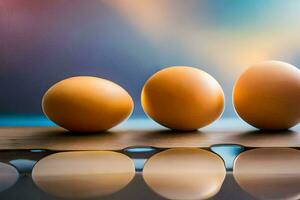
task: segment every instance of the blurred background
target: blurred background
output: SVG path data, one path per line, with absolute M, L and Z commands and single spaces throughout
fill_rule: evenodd
M 250 65 L 268 59 L 281 60 L 300 67 L 300 28 L 299 24 L 300 14 L 300 1 L 288 0 L 283 1 L 269 0 L 166 0 L 19 0 L 0 0 L 0 115 L 42 115 L 40 104 L 43 93 L 52 85 L 60 80 L 71 76 L 84 75 L 97 76 L 111 80 L 123 86 L 132 96 L 136 102 L 133 117 L 145 117 L 140 104 L 140 93 L 144 83 L 150 75 L 165 67 L 175 65 L 184 65 L 197 67 L 209 73 L 217 79 L 224 89 L 226 97 L 226 107 L 223 117 L 236 117 L 231 102 L 231 93 L 234 82 L 242 71 Z

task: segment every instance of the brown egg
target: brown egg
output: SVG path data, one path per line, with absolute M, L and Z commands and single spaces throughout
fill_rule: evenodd
M 238 184 L 247 192 L 258 199 L 283 200 L 296 200 L 300 199 L 300 191 L 299 187 L 300 181 L 300 151 L 292 148 L 258 148 L 256 149 L 252 149 L 240 154 L 235 160 L 233 172 L 234 177 Z
M 143 171 L 143 177 L 147 185 L 156 193 L 164 198 L 176 200 L 192 200 L 207 199 L 212 197 L 218 193 L 225 179 L 226 171 L 223 160 L 215 154 L 206 150 L 195 148 L 179 148 L 175 149 L 169 149 L 154 155 L 145 164 Z
M 113 127 L 128 117 L 131 113 L 134 105 L 131 97 L 122 87 L 110 81 L 95 77 L 82 76 L 78 77 L 74 77 L 63 80 L 57 83 L 53 86 L 45 93 L 42 103 L 43 110 L 47 117 L 62 127 L 71 131 L 82 132 L 91 132 L 104 131 Z
M 120 153 L 108 151 L 79 151 L 75 152 L 63 152 L 50 155 L 37 162 L 32 171 L 32 178 L 35 184 L 43 191 L 57 197 L 73 199 L 83 199 L 98 198 L 104 196 L 110 195 L 122 189 L 129 184 L 135 175 L 135 169 L 133 161 L 127 156 Z
M 290 64 L 278 61 L 266 61 L 250 67 L 242 74 L 236 82 L 233 91 L 233 103 L 236 111 L 241 118 L 253 126 L 262 129 L 268 129 L 272 130 L 287 129 L 299 123 L 300 119 L 300 70 Z
M 154 120 L 162 125 L 175 130 L 195 130 L 209 124 L 218 118 L 222 113 L 224 105 L 224 94 L 221 87 L 215 79 L 207 73 L 196 68 L 184 66 L 176 66 L 172 67 L 166 68 L 156 73 L 148 79 L 143 88 L 141 96 L 141 101 L 144 111 Z

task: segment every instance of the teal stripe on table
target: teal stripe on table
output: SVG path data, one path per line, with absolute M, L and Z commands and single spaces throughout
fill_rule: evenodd
M 2 115 L 4 116 L 0 116 L 0 126 L 54 126 L 56 125 L 44 116 L 40 115 Z

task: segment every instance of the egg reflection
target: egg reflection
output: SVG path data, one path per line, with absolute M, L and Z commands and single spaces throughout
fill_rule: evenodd
M 35 166 L 32 173 L 32 177 L 34 182 L 39 188 L 48 193 L 57 197 L 75 199 L 92 198 L 104 196 L 112 194 L 124 188 L 133 178 L 135 174 L 135 170 L 134 165 L 130 158 L 123 154 L 115 152 L 105 151 L 87 151 L 83 152 L 66 152 L 53 154 L 40 160 Z
M 257 149 L 249 150 L 239 155 L 235 161 L 233 173 L 235 179 L 244 190 L 258 199 L 270 199 L 275 200 L 279 199 L 290 200 L 295 200 L 300 198 L 300 190 L 299 186 L 300 182 L 300 151 L 292 148 L 259 148 Z
M 8 189 L 14 185 L 17 181 L 19 177 L 19 174 L 17 170 L 12 166 L 8 164 L 0 162 L 0 192 L 4 191 L 4 190 Z
M 193 200 L 206 199 L 211 197 L 218 193 L 225 178 L 226 172 L 222 159 L 215 154 L 209 151 L 195 148 L 180 148 L 176 149 L 170 149 L 156 154 L 149 159 L 146 163 L 143 170 L 143 177 L 146 183 L 154 192 L 163 197 L 168 199 L 187 200 Z

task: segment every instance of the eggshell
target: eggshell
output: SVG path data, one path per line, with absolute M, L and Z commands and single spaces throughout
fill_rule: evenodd
M 144 111 L 154 120 L 162 125 L 175 130 L 185 130 L 185 131 L 198 129 L 209 124 L 218 118 L 222 113 L 224 105 L 224 94 L 221 87 L 215 79 L 207 73 L 199 69 L 185 66 L 176 66 L 172 67 L 166 68 L 156 73 L 148 79 L 143 88 L 141 96 L 141 101 Z
M 134 105 L 131 97 L 122 87 L 110 81 L 95 77 L 82 76 L 78 77 L 74 77 L 63 80 L 57 83 L 46 92 L 43 98 L 42 104 L 43 110 L 47 117 L 59 125 L 71 131 L 82 132 L 91 132 L 104 131 L 113 127 L 128 117 L 131 113 Z
M 290 64 L 278 61 L 266 61 L 250 67 L 242 74 L 236 82 L 233 91 L 233 103 L 236 111 L 241 118 L 253 126 L 262 129 L 277 130 L 290 128 L 300 122 L 300 70 Z
M 78 151 L 76 152 L 66 152 L 56 153 L 46 157 L 37 162 L 32 171 L 32 178 L 37 187 L 53 196 L 70 199 L 92 199 L 110 195 L 122 189 L 129 184 L 135 175 L 135 169 L 133 161 L 126 155 L 120 153 L 108 151 Z
M 225 179 L 226 171 L 223 160 L 215 154 L 206 150 L 195 148 L 178 148 L 176 149 L 170 149 L 156 154 L 149 159 L 146 163 L 143 170 L 143 177 L 146 183 L 154 192 L 167 199 L 186 200 L 192 200 L 207 199 L 212 197 L 218 193 Z

